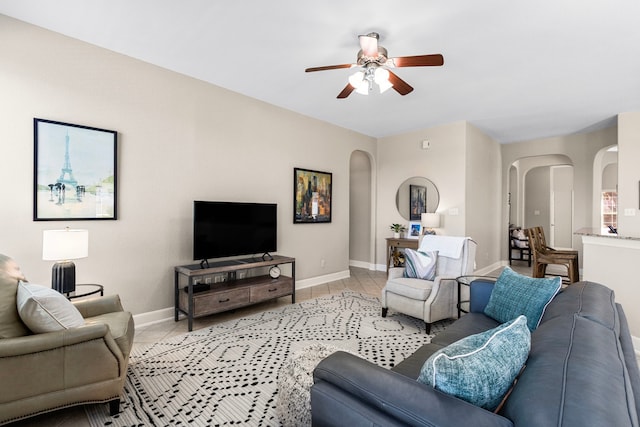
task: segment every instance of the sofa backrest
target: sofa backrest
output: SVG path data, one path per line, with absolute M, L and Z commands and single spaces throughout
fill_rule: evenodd
M 620 325 L 624 318 L 619 315 L 612 290 L 593 282 L 579 282 L 571 285 L 555 297 L 549 305 L 538 328 L 531 334 L 531 350 L 526 366 L 505 405 L 502 414 L 513 421 L 515 426 L 586 425 L 638 426 L 636 402 L 632 385 L 638 382 L 638 371 L 628 369 L 627 360 L 637 363 L 634 358 L 625 357 L 620 333 L 627 330 Z

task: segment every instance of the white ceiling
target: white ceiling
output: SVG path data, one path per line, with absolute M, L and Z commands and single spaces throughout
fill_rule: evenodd
M 381 137 L 466 119 L 501 143 L 574 133 L 613 125 L 619 112 L 640 110 L 640 0 L 404 0 L 400 1 L 378 0 L 234 0 L 0 0 L 0 13 L 230 89 L 249 96 L 374 137 Z M 359 47 L 357 36 L 373 31 L 381 34 L 380 44 L 388 49 L 390 57 L 442 53 L 446 61 L 443 67 L 398 68 L 394 72 L 416 89 L 404 98 L 394 91 L 366 96 L 354 93 L 345 100 L 336 99 L 353 70 L 345 69 L 305 74 L 306 67 L 355 62 Z

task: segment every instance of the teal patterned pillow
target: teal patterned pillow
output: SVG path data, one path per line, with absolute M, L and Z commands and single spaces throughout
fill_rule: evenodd
M 424 279 L 425 280 L 434 280 L 436 273 L 436 268 L 438 251 L 427 251 L 421 252 L 410 249 L 405 249 L 405 268 L 404 277 Z
M 438 390 L 473 404 L 492 411 L 498 406 L 522 368 L 528 357 L 531 338 L 525 315 L 487 331 L 466 337 L 436 352 L 426 361 L 417 380 Z
M 500 322 L 505 322 L 513 319 L 520 315 L 525 315 L 530 331 L 536 330 L 547 306 L 561 288 L 561 277 L 547 278 L 533 278 L 521 275 L 506 267 L 498 278 L 484 312 L 488 316 Z

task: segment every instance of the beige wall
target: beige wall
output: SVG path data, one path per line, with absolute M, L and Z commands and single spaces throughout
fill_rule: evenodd
M 372 165 L 369 155 L 361 151 L 354 151 L 351 156 L 350 162 L 349 209 L 350 224 L 349 229 L 349 260 L 351 265 L 367 268 L 372 268 L 373 260 L 371 256 L 372 240 L 372 211 L 373 205 L 372 201 L 373 197 L 372 192 Z
M 0 118 L 0 143 L 3 161 L 0 176 L 3 185 L 0 221 L 2 228 L 0 251 L 16 258 L 31 281 L 49 285 L 51 262 L 41 260 L 42 229 L 87 228 L 90 234 L 89 258 L 76 261 L 78 283 L 103 283 L 108 294 L 120 294 L 128 310 L 139 313 L 173 307 L 173 266 L 191 262 L 192 228 L 192 203 L 194 199 L 266 202 L 278 202 L 279 253 L 297 257 L 297 279 L 308 280 L 348 273 L 349 245 L 349 166 L 351 153 L 356 149 L 375 155 L 375 139 L 290 112 L 148 64 L 20 22 L 0 15 Z M 119 132 L 119 217 L 118 221 L 32 222 L 33 142 L 32 120 L 36 117 L 114 130 Z M 333 173 L 333 220 L 332 224 L 294 225 L 292 221 L 293 167 L 304 167 Z
M 406 179 L 416 176 L 422 176 L 432 181 L 438 189 L 440 198 L 438 212 L 442 214 L 440 233 L 448 235 L 465 235 L 465 150 L 466 122 L 457 122 L 449 124 L 379 139 L 377 148 L 378 174 L 377 229 L 376 256 L 378 268 L 384 269 L 385 262 L 386 242 L 385 238 L 393 236 L 389 226 L 393 223 L 409 223 L 398 212 L 395 202 L 397 189 Z M 422 149 L 422 142 L 425 138 L 430 141 L 430 148 L 426 150 Z M 448 214 L 450 208 L 458 209 L 458 215 L 453 216 Z
M 591 227 L 592 222 L 593 184 L 593 163 L 596 154 L 601 148 L 615 144 L 618 140 L 618 130 L 616 126 L 592 132 L 555 137 L 502 145 L 502 170 L 506 172 L 516 160 L 529 157 L 545 155 L 566 155 L 574 167 L 574 218 L 573 225 L 574 231 L 584 227 Z M 503 229 L 508 230 L 508 212 L 507 200 L 508 186 L 507 182 L 508 174 L 503 174 L 502 193 L 504 210 L 503 215 Z M 573 248 L 581 251 L 582 245 L 580 237 L 573 236 Z M 507 241 L 503 243 L 502 258 L 507 259 Z
M 640 168 L 637 163 L 640 158 L 640 112 L 619 113 L 618 120 L 618 215 L 619 234 L 629 236 L 640 237 L 640 219 L 639 204 Z M 633 216 L 624 215 L 626 210 L 633 212 Z
M 545 234 L 549 237 L 550 227 L 550 167 L 537 167 L 531 169 L 526 173 L 524 181 L 526 202 L 524 208 L 524 222 L 522 226 L 526 228 L 537 226 L 542 226 L 545 230 Z
M 407 179 L 414 176 L 422 176 L 432 181 L 438 189 L 440 200 L 437 212 L 441 214 L 441 227 L 437 232 L 446 235 L 469 236 L 478 242 L 477 269 L 499 262 L 500 258 L 500 194 L 496 190 L 501 180 L 499 144 L 465 121 L 449 124 L 379 139 L 378 144 L 378 227 L 377 258 L 379 266 L 384 266 L 386 251 L 386 237 L 391 237 L 390 223 L 408 223 L 397 211 L 395 201 L 397 188 Z M 422 149 L 422 140 L 430 141 L 430 149 Z
M 466 163 L 465 168 L 466 228 L 465 235 L 472 237 L 478 243 L 476 255 L 476 268 L 481 269 L 499 261 L 501 244 L 506 238 L 501 232 L 500 204 L 502 200 L 499 190 L 502 175 L 500 145 L 495 141 L 470 124 L 467 124 L 466 135 Z

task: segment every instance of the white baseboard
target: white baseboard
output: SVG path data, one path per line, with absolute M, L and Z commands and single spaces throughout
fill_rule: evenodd
M 505 265 L 503 261 L 499 261 L 490 265 L 477 270 L 474 270 L 473 274 L 476 275 L 486 275 L 501 267 Z
M 148 326 L 157 323 L 165 321 L 170 319 L 174 320 L 174 307 L 171 307 L 149 312 L 133 315 L 134 322 L 136 326 L 141 327 Z
M 350 277 L 350 270 L 345 270 L 343 271 L 337 272 L 321 276 L 300 280 L 296 280 L 296 289 L 302 289 L 326 283 L 343 279 L 346 279 Z
M 350 260 L 349 262 L 349 266 L 352 267 L 367 269 L 373 271 L 377 270 L 376 269 L 376 265 L 368 262 L 355 260 Z

